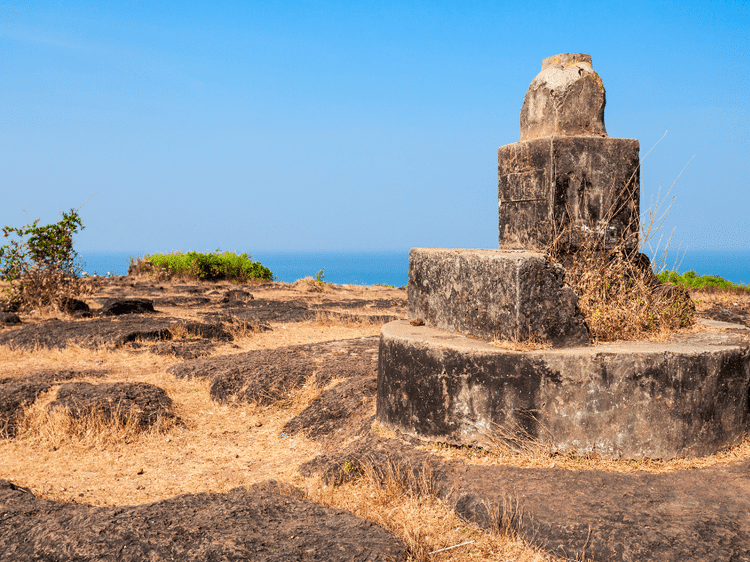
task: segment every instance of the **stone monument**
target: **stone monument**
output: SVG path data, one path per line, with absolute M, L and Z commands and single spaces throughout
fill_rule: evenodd
M 709 454 L 742 439 L 750 424 L 747 395 L 750 385 L 750 345 L 747 337 L 720 332 L 700 332 L 671 343 L 631 342 L 593 346 L 573 289 L 566 284 L 564 267 L 550 262 L 542 252 L 554 243 L 573 253 L 584 236 L 596 235 L 604 247 L 622 243 L 636 251 L 639 222 L 639 141 L 608 137 L 604 124 L 605 89 L 587 54 L 564 54 L 544 59 L 541 73 L 530 83 L 521 112 L 521 141 L 498 150 L 499 250 L 412 248 L 409 262 L 408 315 L 417 322 L 395 321 L 382 328 L 379 354 L 377 416 L 379 422 L 409 438 L 458 444 L 491 446 L 501 440 L 511 443 L 529 439 L 558 451 L 583 454 L 595 451 L 603 457 L 664 458 Z M 534 351 L 511 351 L 491 345 L 493 339 L 545 341 L 553 348 Z

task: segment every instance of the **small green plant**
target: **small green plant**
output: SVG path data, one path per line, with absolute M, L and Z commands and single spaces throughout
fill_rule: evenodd
M 325 283 L 324 278 L 324 269 L 326 268 L 323 268 L 317 272 L 314 277 L 314 281 L 320 285 L 322 285 Z
M 169 278 L 189 278 L 204 281 L 210 281 L 229 280 L 239 282 L 245 282 L 252 279 L 269 280 L 274 279 L 271 271 L 260 263 L 252 261 L 250 255 L 245 253 L 239 255 L 227 251 L 221 252 L 218 248 L 215 252 L 209 253 L 190 252 L 186 253 L 176 252 L 168 254 L 148 254 L 134 261 L 129 269 L 130 274 L 146 274 Z
M 735 284 L 719 276 L 707 275 L 698 275 L 693 269 L 681 274 L 675 271 L 664 271 L 658 274 L 657 276 L 661 282 L 683 287 L 708 291 L 722 291 L 745 292 L 750 292 L 750 287 L 746 285 L 741 285 Z
M 73 249 L 73 235 L 84 228 L 77 209 L 71 209 L 69 213 L 63 212 L 61 220 L 56 223 L 39 227 L 39 219 L 19 228 L 7 226 L 2 229 L 5 238 L 10 238 L 9 242 L 0 248 L 0 275 L 6 283 L 3 289 L 5 301 L 15 308 L 39 308 L 60 307 L 65 300 L 78 295 L 83 291 L 84 286 L 79 277 L 81 270 L 77 252 Z

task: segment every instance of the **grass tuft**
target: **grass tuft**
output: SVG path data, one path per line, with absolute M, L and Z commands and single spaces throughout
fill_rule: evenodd
M 690 289 L 696 289 L 708 292 L 719 291 L 726 292 L 745 293 L 750 294 L 750 286 L 733 283 L 719 276 L 707 275 L 698 275 L 693 269 L 681 274 L 675 271 L 664 271 L 657 275 L 658 279 L 662 282 Z
M 148 254 L 133 261 L 129 269 L 129 274 L 155 276 L 161 279 L 184 278 L 205 281 L 218 281 L 225 280 L 243 283 L 252 280 L 272 280 L 273 276 L 270 270 L 259 262 L 253 262 L 250 255 L 245 253 L 238 255 L 232 252 L 218 250 L 212 253 L 187 252 L 189 253 L 174 252 L 169 254 Z

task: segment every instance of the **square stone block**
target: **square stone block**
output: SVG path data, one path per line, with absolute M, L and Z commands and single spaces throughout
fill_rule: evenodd
M 558 264 L 550 264 L 542 254 L 520 251 L 507 251 L 483 249 L 454 249 L 412 248 L 409 258 L 408 313 L 411 318 L 421 317 L 427 325 L 486 339 L 545 340 L 556 346 L 589 345 L 588 330 L 577 307 L 577 296 L 571 288 L 564 283 L 564 268 Z
M 571 250 L 576 250 L 582 239 L 593 231 L 601 237 L 608 248 L 627 238 L 629 248 L 637 247 L 640 210 L 639 142 L 633 139 L 549 136 L 502 146 L 498 152 L 499 249 L 523 249 L 540 251 L 548 247 L 561 232 L 566 234 L 560 241 Z

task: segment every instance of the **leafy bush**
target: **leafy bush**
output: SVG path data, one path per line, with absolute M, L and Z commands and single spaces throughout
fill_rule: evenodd
M 239 282 L 245 282 L 252 279 L 272 280 L 273 276 L 270 270 L 259 262 L 253 262 L 250 255 L 245 253 L 238 255 L 232 252 L 222 252 L 218 250 L 213 253 L 204 253 L 190 252 L 186 253 L 176 252 L 168 254 L 148 254 L 134 262 L 129 270 L 129 274 L 155 274 L 166 278 L 183 277 L 206 281 L 232 280 Z
M 738 285 L 718 276 L 706 275 L 700 276 L 693 270 L 689 270 L 681 275 L 675 271 L 664 271 L 657 276 L 662 283 L 667 283 L 692 289 L 697 289 L 709 291 L 715 291 L 720 290 L 738 292 L 750 292 L 750 287 L 743 285 Z
M 62 212 L 62 218 L 59 222 L 38 227 L 39 219 L 20 228 L 6 227 L 2 228 L 4 237 L 12 237 L 8 243 L 0 248 L 0 275 L 6 283 L 3 289 L 5 301 L 15 308 L 37 308 L 60 307 L 65 300 L 78 295 L 84 290 L 84 285 L 79 278 L 81 267 L 78 261 L 78 254 L 73 248 L 73 235 L 84 228 L 77 210 L 73 209 L 68 213 Z

